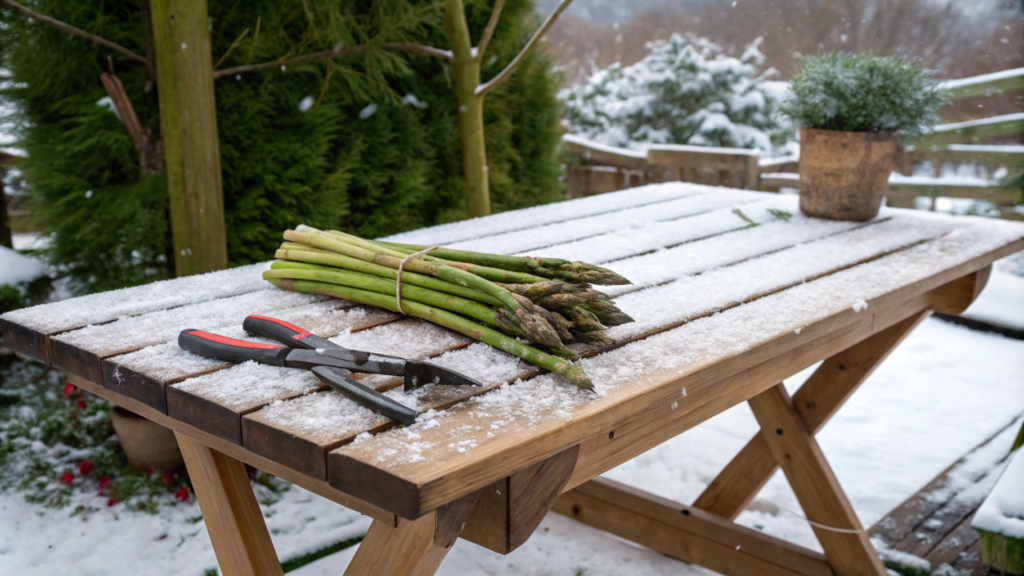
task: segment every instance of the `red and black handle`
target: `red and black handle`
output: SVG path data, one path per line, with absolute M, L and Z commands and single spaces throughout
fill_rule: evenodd
M 231 338 L 203 331 L 191 329 L 186 329 L 179 334 L 178 343 L 181 348 L 205 357 L 233 363 L 242 363 L 250 360 L 265 364 L 284 367 L 286 358 L 291 351 L 289 347 L 241 340 Z
M 314 349 L 333 348 L 337 349 L 341 347 L 300 327 L 285 321 L 270 317 L 255 315 L 250 315 L 243 321 L 243 329 L 250 335 L 264 337 L 281 343 L 293 348 Z

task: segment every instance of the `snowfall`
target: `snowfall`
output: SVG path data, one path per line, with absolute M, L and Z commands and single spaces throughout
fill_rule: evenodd
M 901 345 L 817 437 L 863 524 L 869 527 L 975 446 L 995 435 L 987 450 L 975 453 L 968 469 L 994 469 L 1009 449 L 1024 411 L 1024 341 L 972 330 L 937 319 L 928 319 Z M 70 507 L 55 510 L 28 503 L 20 493 L 0 493 L 0 574 L 62 575 L 69 573 L 104 575 L 148 573 L 202 575 L 217 564 L 197 503 L 163 507 L 158 514 L 134 513 L 107 507 L 86 517 L 69 515 L 77 504 L 95 504 L 93 494 L 78 494 Z M 461 540 L 443 562 L 439 575 L 615 575 L 712 574 L 703 570 L 551 513 L 525 545 L 505 557 Z M 748 407 L 742 403 L 605 475 L 680 502 L 691 503 L 720 470 L 759 429 Z M 279 558 L 286 560 L 365 534 L 371 520 L 294 486 L 274 502 L 261 503 Z M 820 549 L 785 478 L 778 472 L 738 522 L 813 549 Z M 985 291 L 966 316 L 1024 330 L 1024 256 L 1020 254 L 998 263 Z M 341 574 L 357 549 L 355 545 L 291 572 L 303 576 Z M 792 393 L 812 371 L 813 367 L 785 381 Z M 960 480 L 954 470 L 953 481 L 972 482 L 966 471 Z

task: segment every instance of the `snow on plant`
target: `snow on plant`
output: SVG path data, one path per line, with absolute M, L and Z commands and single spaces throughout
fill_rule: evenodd
M 63 382 L 63 372 L 32 363 L 6 359 L 0 362 L 0 490 L 18 490 L 30 502 L 60 509 L 70 504 L 74 493 L 93 493 L 92 505 L 79 505 L 72 514 L 87 514 L 92 510 L 115 506 L 154 513 L 161 506 L 188 499 L 187 475 L 174 471 L 140 470 L 129 466 L 110 427 L 108 416 L 109 402 L 83 392 L 72 384 Z
M 806 128 L 859 132 L 894 132 L 906 137 L 915 137 L 930 129 L 937 119 L 937 112 L 948 100 L 948 94 L 922 70 L 900 58 L 835 53 L 822 56 L 804 58 L 804 69 L 791 81 L 791 93 L 782 104 L 781 111 Z
M 779 94 L 763 81 L 777 73 L 773 68 L 760 72 L 765 57 L 759 50 L 760 38 L 747 47 L 740 58 L 726 56 L 718 45 L 699 38 L 688 39 L 678 34 L 653 48 L 645 58 L 633 65 L 624 67 L 616 64 L 595 73 L 585 84 L 563 90 L 559 95 L 566 105 L 565 122 L 570 129 L 589 139 L 608 145 L 642 149 L 645 143 L 702 145 L 732 147 L 756 147 L 766 151 L 785 141 L 789 129 L 776 113 Z

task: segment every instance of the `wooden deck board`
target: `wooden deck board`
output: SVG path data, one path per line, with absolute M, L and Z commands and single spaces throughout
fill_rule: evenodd
M 959 570 L 958 574 L 981 576 L 989 575 L 989 569 L 980 563 L 980 547 L 979 536 L 970 526 L 974 514 L 1000 474 L 1013 434 L 1019 427 L 1021 419 L 1017 418 L 1007 424 L 947 468 L 869 529 L 872 539 L 883 544 L 884 548 L 915 556 L 928 562 L 932 572 L 942 569 L 943 564 Z M 899 564 L 898 558 L 892 558 L 894 563 Z

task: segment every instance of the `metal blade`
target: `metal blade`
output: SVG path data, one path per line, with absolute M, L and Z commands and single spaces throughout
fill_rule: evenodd
M 483 386 L 483 384 L 462 374 L 430 363 L 415 361 L 406 361 L 404 389 L 409 391 L 428 384 L 449 385 L 464 385 Z
M 312 368 L 312 371 L 321 381 L 360 405 L 401 423 L 407 426 L 414 423 L 417 415 L 416 411 L 350 378 L 344 371 L 329 367 L 320 366 Z
M 316 349 L 316 350 L 294 349 L 288 355 L 285 361 L 287 367 L 312 369 L 317 366 L 328 366 L 356 372 L 399 376 L 404 374 L 406 369 L 406 360 L 390 356 L 343 349 Z

